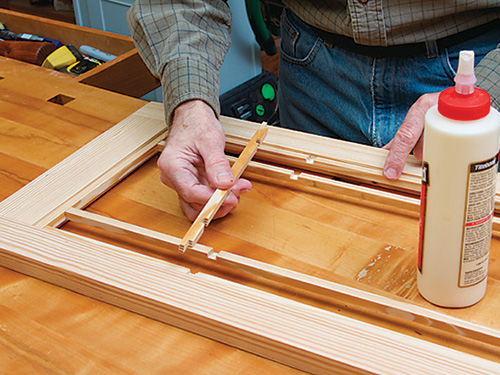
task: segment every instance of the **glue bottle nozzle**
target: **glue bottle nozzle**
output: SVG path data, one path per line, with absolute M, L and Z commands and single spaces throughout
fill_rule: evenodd
M 456 92 L 463 95 L 468 95 L 474 92 L 474 86 L 476 82 L 476 78 L 474 72 L 474 51 L 461 51 L 459 57 L 458 70 L 454 80 L 456 84 L 455 87 Z

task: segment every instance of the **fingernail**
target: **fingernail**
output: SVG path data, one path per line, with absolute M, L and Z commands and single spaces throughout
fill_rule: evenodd
M 398 179 L 399 175 L 395 168 L 389 168 L 383 172 L 386 178 L 390 180 L 394 180 Z
M 227 184 L 231 183 L 231 185 L 234 181 L 233 175 L 231 173 L 225 172 L 223 172 L 219 174 L 218 173 L 217 178 L 218 182 L 222 184 Z

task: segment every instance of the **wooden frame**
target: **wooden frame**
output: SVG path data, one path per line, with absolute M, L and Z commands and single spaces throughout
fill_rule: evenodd
M 401 329 L 390 329 L 347 317 L 202 273 L 192 274 L 189 269 L 60 230 L 58 226 L 69 219 L 150 242 L 180 246 L 181 239 L 83 211 L 85 207 L 162 148 L 165 127 L 162 104 L 150 103 L 0 203 L 0 264 L 9 268 L 153 318 L 215 339 L 312 373 L 448 373 L 500 373 L 500 332 L 439 313 L 400 300 L 383 297 L 198 244 L 186 251 L 186 256 L 200 256 L 224 266 L 245 271 L 273 280 L 293 285 L 337 300 L 378 320 L 391 321 Z M 250 162 L 247 171 L 279 179 L 284 183 L 335 191 L 413 210 L 418 207 L 418 199 L 407 195 L 418 191 L 420 178 L 419 164 L 411 159 L 400 182 L 391 185 L 380 176 L 384 157 L 384 151 L 310 135 L 297 137 L 293 131 L 271 128 L 259 151 L 259 159 L 282 163 L 290 167 L 280 167 L 260 162 Z M 229 152 L 239 152 L 255 132 L 258 124 L 223 118 Z M 352 176 L 362 186 L 332 179 L 325 175 Z M 445 335 L 450 346 L 438 345 L 428 338 L 434 335 Z M 423 339 L 408 332 L 423 332 Z M 313 172 L 295 172 L 294 167 Z

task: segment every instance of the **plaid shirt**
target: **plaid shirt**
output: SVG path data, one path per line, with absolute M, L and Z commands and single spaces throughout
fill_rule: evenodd
M 230 44 L 231 10 L 224 0 L 188 0 L 184 1 L 162 0 L 136 0 L 127 16 L 132 35 L 138 50 L 146 64 L 153 74 L 161 79 L 166 113 L 169 124 L 175 107 L 186 100 L 201 99 L 210 104 L 216 113 L 220 113 L 219 98 L 219 70 Z M 411 1 L 407 0 L 322 0 L 283 0 L 306 23 L 326 31 L 351 37 L 359 44 L 382 46 L 412 43 L 439 39 L 500 18 L 500 1 L 472 0 Z M 491 93 L 494 108 L 500 108 L 500 46 L 488 54 L 476 68 L 477 84 Z

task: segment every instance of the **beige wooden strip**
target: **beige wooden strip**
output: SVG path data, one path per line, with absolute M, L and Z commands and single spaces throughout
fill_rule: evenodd
M 288 186 L 294 187 L 298 185 L 361 199 L 366 200 L 370 202 L 383 204 L 405 209 L 411 211 L 418 212 L 420 208 L 420 200 L 416 198 L 407 196 L 389 191 L 332 179 L 327 177 L 304 172 L 297 172 L 292 169 L 271 165 L 256 161 L 251 161 L 248 166 L 245 173 L 250 173 L 258 178 L 260 176 L 266 176 L 283 182 Z M 227 157 L 231 160 L 233 158 Z
M 499 347 L 500 343 L 500 331 L 487 328 L 462 320 L 458 319 L 409 303 L 377 295 L 340 284 L 279 267 L 228 252 L 221 251 L 212 253 L 212 259 L 218 263 L 272 280 L 296 286 L 302 289 L 311 291 L 349 304 L 349 308 L 360 310 L 373 315 L 380 319 L 390 321 L 402 320 L 415 330 L 420 330 L 419 326 L 430 327 L 446 332 L 460 332 L 460 337 L 464 337 Z
M 311 171 L 329 174 L 369 183 L 374 183 L 397 190 L 420 193 L 421 163 L 412 156 L 409 157 L 403 174 L 398 181 L 388 181 L 381 175 L 387 154 L 387 150 L 359 144 L 314 135 L 282 128 L 270 127 L 266 143 L 260 148 L 258 156 L 260 160 L 266 160 Z M 225 128 L 227 145 L 230 151 L 237 150 L 248 136 L 247 133 L 255 127 L 251 122 L 237 121 L 231 118 L 222 118 L 221 122 Z
M 383 149 L 314 135 L 276 127 L 269 127 L 266 143 L 259 149 L 258 156 L 259 160 L 264 160 L 319 173 L 342 177 L 349 180 L 386 187 L 396 192 L 400 191 L 419 195 L 421 188 L 421 162 L 411 155 L 408 159 L 402 176 L 398 181 L 388 181 L 381 175 L 388 151 Z M 221 122 L 226 132 L 226 149 L 230 152 L 239 152 L 246 144 L 258 125 L 252 122 L 221 116 Z M 500 212 L 500 173 L 497 178 L 497 190 L 495 203 L 496 211 Z M 161 105 L 155 104 L 149 109 L 158 116 L 163 112 Z
M 395 300 L 297 272 L 289 270 L 245 257 L 223 251 L 214 252 L 212 248 L 197 244 L 185 254 L 206 257 L 222 265 L 239 270 L 271 280 L 281 282 L 314 292 L 344 303 L 348 303 L 350 309 L 358 310 L 383 320 L 388 321 L 400 320 L 398 324 L 408 325 L 411 330 L 421 330 L 426 327 L 439 330 L 443 332 L 460 332 L 459 338 L 467 338 L 500 348 L 500 332 L 486 328 L 458 319 L 453 318 L 409 303 Z M 68 220 L 81 223 L 106 230 L 113 233 L 121 234 L 161 246 L 170 245 L 178 246 L 181 240 L 176 237 L 167 235 L 103 216 L 72 208 L 66 212 Z
M 264 160 L 315 172 L 336 176 L 353 181 L 380 186 L 398 192 L 410 193 L 419 196 L 421 189 L 421 163 L 410 154 L 402 176 L 396 181 L 386 180 L 382 173 L 383 168 L 388 151 L 383 149 L 337 140 L 319 137 L 305 133 L 296 132 L 286 129 L 270 127 L 269 135 L 265 145 L 259 150 L 258 159 Z M 230 118 L 224 118 L 220 120 L 224 126 L 226 134 L 227 149 L 231 152 L 237 152 L 246 138 L 241 135 L 246 132 L 241 124 Z M 495 206 L 496 214 L 500 213 L 500 173 L 497 178 L 497 190 L 495 200 Z
M 151 118 L 148 113 L 148 106 L 145 106 L 98 137 L 40 176 L 23 188 L 0 203 L 0 215 L 16 219 L 29 224 L 44 226 L 61 216 L 65 210 L 86 196 L 88 192 L 98 188 L 102 184 L 101 180 L 107 173 L 120 174 L 126 166 L 116 167 L 125 161 L 133 162 L 126 157 L 137 152 L 145 153 L 150 149 L 156 147 L 157 140 L 165 130 L 165 122 Z M 109 175 L 104 178 L 105 182 L 109 179 Z
M 156 259 L 115 247 L 74 238 L 58 231 L 33 227 L 5 218 L 0 218 L 0 261 L 4 266 L 173 325 L 192 331 L 314 374 L 364 374 L 373 373 L 396 374 L 490 374 L 500 372 L 500 363 L 487 360 L 313 307 L 207 275 L 190 273 L 181 268 Z
M 269 135 L 264 146 L 260 148 L 258 156 L 260 160 L 265 160 L 316 172 L 342 177 L 349 180 L 386 187 L 396 192 L 400 191 L 419 195 L 421 188 L 421 163 L 410 154 L 403 174 L 398 181 L 388 181 L 381 175 L 388 151 L 383 149 L 337 140 L 325 138 L 281 128 L 270 127 Z M 231 118 L 222 117 L 221 122 L 225 129 L 228 152 L 237 152 L 248 137 L 247 132 L 251 132 L 253 126 L 251 122 L 243 123 Z M 500 174 L 497 174 L 497 189 L 495 201 L 495 212 L 500 213 Z
M 207 227 L 232 189 L 222 190 L 217 188 L 211 197 L 199 214 L 183 238 L 179 246 L 179 250 L 183 252 L 188 248 L 193 247 L 197 242 L 203 233 L 205 227 Z M 232 167 L 232 172 L 235 180 L 239 179 L 241 175 L 263 141 L 267 133 L 268 126 L 264 122 L 256 131 Z
M 181 242 L 180 238 L 141 227 L 121 221 L 75 208 L 71 208 L 66 211 L 65 216 L 67 220 L 80 223 L 98 228 L 103 229 L 109 232 L 123 235 L 160 246 L 171 245 L 175 247 L 179 246 Z M 193 245 L 193 250 L 209 258 L 212 258 L 213 248 L 199 244 Z
M 410 155 L 403 174 L 399 181 L 394 182 L 386 180 L 382 175 L 382 170 L 388 151 L 383 149 L 325 137 L 278 127 L 270 126 L 268 132 L 265 143 L 259 148 L 258 155 L 259 160 L 265 160 L 282 164 L 288 166 L 331 175 L 341 176 L 369 183 L 374 183 L 389 187 L 393 190 L 420 193 L 421 169 L 421 162 Z M 228 151 L 238 153 L 243 149 L 260 124 L 252 122 L 221 116 L 221 123 L 224 128 L 226 136 L 226 144 Z M 163 115 L 163 108 L 161 103 L 150 103 L 149 114 L 157 118 Z

